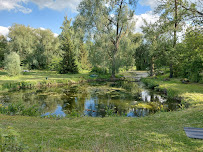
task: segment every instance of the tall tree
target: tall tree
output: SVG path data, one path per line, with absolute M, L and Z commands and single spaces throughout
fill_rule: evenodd
M 150 65 L 150 76 L 154 76 L 155 74 L 155 61 L 159 53 L 158 50 L 159 52 L 159 42 L 161 35 L 160 27 L 158 23 L 157 22 L 153 24 L 151 23 L 147 23 L 146 19 L 145 21 L 144 19 L 145 26 L 142 26 L 142 30 L 145 35 L 145 38 L 147 42 L 145 42 L 149 45 L 149 49 Z
M 116 67 L 116 60 L 119 50 L 120 43 L 122 38 L 128 34 L 132 29 L 132 21 L 137 0 L 83 0 L 80 4 L 78 9 L 79 13 L 79 14 L 76 19 L 76 24 L 78 24 L 86 30 L 93 39 L 94 35 L 101 36 L 102 36 L 104 33 L 113 47 L 108 53 L 110 57 L 111 65 L 112 77 L 115 77 Z
M 183 0 L 159 0 L 159 2 L 158 6 L 155 10 L 155 13 L 160 13 L 160 21 L 165 23 L 161 28 L 167 33 L 171 32 L 169 31 L 173 32 L 173 43 L 172 48 L 169 55 L 170 61 L 170 78 L 174 77 L 173 76 L 173 69 L 175 57 L 174 54 L 176 49 L 177 39 L 178 41 L 177 32 L 180 31 L 184 23 L 184 18 L 187 13 L 188 10 L 184 9 L 183 9 L 182 5 L 186 6 L 188 5 L 187 1 Z
M 90 64 L 88 58 L 88 52 L 86 48 L 84 43 L 82 42 L 80 42 L 79 50 L 79 54 L 78 61 L 80 65 L 80 68 L 84 70 L 86 70 L 90 68 Z
M 67 15 L 64 19 L 63 26 L 61 27 L 62 31 L 61 36 L 60 34 L 61 48 L 63 52 L 64 50 L 63 60 L 62 60 L 60 73 L 64 74 L 67 73 L 78 73 L 78 68 L 76 62 L 76 58 L 74 50 L 74 46 L 72 40 L 72 36 L 74 35 L 74 31 L 72 26 L 70 25 L 71 23 L 71 19 L 69 20 L 67 19 Z
M 0 35 L 0 68 L 2 66 L 4 58 L 4 54 L 6 53 L 7 42 L 6 38 L 2 35 Z
M 19 54 L 20 58 L 22 63 L 26 64 L 33 61 L 31 61 L 29 59 L 29 55 L 34 53 L 36 46 L 34 42 L 36 41 L 35 32 L 34 34 L 34 29 L 29 27 L 24 26 L 24 25 L 15 24 L 9 28 L 9 32 L 8 37 L 10 39 L 8 48 L 10 52 L 15 52 Z
M 203 72 L 203 31 L 200 29 L 194 29 L 194 27 L 189 27 L 186 32 L 183 42 L 177 45 L 177 55 L 176 55 L 178 59 L 177 65 L 175 70 L 175 74 L 182 77 L 187 78 L 194 82 L 198 82 L 201 81 L 202 77 L 201 73 Z
M 47 69 L 51 62 L 54 57 L 60 57 L 62 54 L 62 52 L 59 47 L 60 45 L 58 37 L 54 37 L 54 35 L 52 31 L 45 29 L 47 30 L 41 29 L 35 29 L 35 33 L 36 39 L 35 43 L 36 47 L 35 51 L 34 51 L 32 55 L 31 53 L 29 57 L 32 61 L 32 63 L 36 68 L 41 69 Z
M 8 36 L 10 39 L 8 47 L 9 52 L 15 52 L 19 54 L 21 61 L 21 66 L 22 64 L 28 68 L 32 68 L 43 69 L 47 68 L 51 61 L 53 57 L 60 56 L 61 52 L 59 48 L 59 41 L 57 37 L 54 37 L 54 34 L 49 30 L 39 29 L 35 29 L 28 26 L 29 27 L 23 26 L 25 25 L 14 24 L 9 30 L 9 34 Z

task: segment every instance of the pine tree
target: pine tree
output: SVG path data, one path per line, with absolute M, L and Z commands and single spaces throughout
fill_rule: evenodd
M 79 55 L 79 59 L 80 65 L 83 70 L 85 70 L 89 69 L 90 65 L 89 61 L 88 60 L 88 53 L 85 47 L 83 42 L 80 42 L 79 52 L 80 50 Z
M 74 46 L 72 40 L 71 41 L 71 37 L 73 34 L 73 30 L 71 26 L 70 27 L 71 20 L 68 20 L 66 16 L 65 19 L 63 23 L 63 27 L 61 27 L 62 31 L 61 35 L 60 36 L 61 44 L 61 48 L 64 52 L 63 60 L 62 60 L 61 64 L 61 68 L 60 72 L 61 74 L 70 73 L 78 73 L 78 68 L 76 62 L 74 50 Z

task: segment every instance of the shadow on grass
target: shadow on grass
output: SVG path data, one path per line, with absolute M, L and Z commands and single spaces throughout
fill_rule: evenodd
M 0 70 L 0 75 L 6 75 L 8 73 L 1 71 Z

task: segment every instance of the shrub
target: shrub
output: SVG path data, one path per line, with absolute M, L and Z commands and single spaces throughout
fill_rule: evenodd
M 9 76 L 14 76 L 19 75 L 21 71 L 20 62 L 20 58 L 18 54 L 14 52 L 10 52 L 12 53 L 8 54 L 5 56 L 4 67 L 7 72 Z
M 92 72 L 94 72 L 100 74 L 107 74 L 108 72 L 109 71 L 105 68 L 103 68 L 96 66 L 94 66 L 91 71 Z
M 49 65 L 49 69 L 53 71 L 60 71 L 61 67 L 61 64 L 60 64 L 62 60 L 62 58 L 58 57 L 54 57 Z

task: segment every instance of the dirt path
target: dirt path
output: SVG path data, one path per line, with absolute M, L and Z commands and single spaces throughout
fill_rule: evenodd
M 140 81 L 141 78 L 144 78 L 148 76 L 148 72 L 146 71 L 128 71 L 123 74 L 126 79 L 130 79 L 128 78 L 133 79 L 135 79 L 135 81 Z

